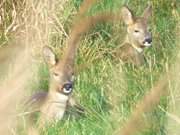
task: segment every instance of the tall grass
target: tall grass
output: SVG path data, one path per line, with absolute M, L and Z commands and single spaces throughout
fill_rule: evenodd
M 76 64 L 77 69 L 81 69 L 76 77 L 74 94 L 79 101 L 85 108 L 86 112 L 85 116 L 76 117 L 73 115 L 66 115 L 64 119 L 46 128 L 42 132 L 42 134 L 47 135 L 53 134 L 54 135 L 85 135 L 89 134 L 96 135 L 108 135 L 117 134 L 132 113 L 138 101 L 143 98 L 144 94 L 152 88 L 157 80 L 165 73 L 169 71 L 169 67 L 176 64 L 175 58 L 178 54 L 178 44 L 177 40 L 179 28 L 177 28 L 179 20 L 176 15 L 175 17 L 174 10 L 178 15 L 179 6 L 174 7 L 172 3 L 175 1 L 163 0 L 152 0 L 153 10 L 153 15 L 151 21 L 151 28 L 153 35 L 153 46 L 145 50 L 146 64 L 139 68 L 133 66 L 128 64 L 125 65 L 112 59 L 112 51 L 122 43 L 126 29 L 121 20 L 118 22 L 106 24 L 101 24 L 84 36 L 81 41 Z M 66 1 L 62 4 L 58 1 L 54 9 L 49 12 L 45 10 L 43 2 L 39 4 L 40 10 L 36 9 L 33 15 L 37 15 L 35 20 L 33 17 L 29 25 L 38 24 L 27 36 L 31 36 L 29 42 L 33 44 L 35 50 L 40 50 L 42 45 L 49 45 L 56 51 L 58 56 L 62 54 L 62 48 L 66 43 L 71 26 L 78 10 L 81 0 L 74 0 L 70 1 Z M 169 111 L 168 101 L 174 99 L 176 102 L 179 94 L 172 93 L 170 96 L 174 98 L 166 97 L 162 98 L 160 105 L 150 112 L 143 114 L 147 126 L 139 135 L 164 135 L 169 134 L 172 132 L 167 128 L 169 120 L 165 113 Z M 92 15 L 105 10 L 116 12 L 126 3 L 137 15 L 141 15 L 142 12 L 147 5 L 146 0 L 136 0 L 120 1 L 116 0 L 112 1 L 104 0 L 93 5 L 88 14 Z M 37 76 L 32 79 L 30 88 L 34 91 L 41 89 L 48 90 L 48 73 L 46 65 L 44 65 L 40 56 L 40 51 L 35 56 L 36 63 L 39 67 Z M 12 25 L 11 13 L 13 10 L 12 6 L 6 6 L 12 9 L 5 12 L 9 17 L 5 18 L 1 26 L 2 30 L 0 35 L 5 35 L 4 32 L 11 23 Z M 4 45 L 5 40 L 7 44 L 7 40 L 12 36 L 6 33 L 7 38 L 2 37 L 0 41 L 1 45 Z M 52 18 L 53 25 L 46 23 L 48 20 L 46 17 Z M 87 64 L 86 68 L 81 68 L 81 64 Z M 170 90 L 178 89 L 175 84 Z M 45 18 L 43 25 L 38 21 L 43 19 Z M 29 8 L 26 13 L 30 12 L 32 14 L 32 8 Z M 34 38 L 31 34 L 38 35 Z M 43 9 L 43 15 L 39 12 Z M 6 4 L 11 4 L 8 0 Z M 34 3 L 30 3 L 36 7 Z M 10 30 L 8 33 L 12 33 Z M 21 12 L 26 12 L 22 10 Z

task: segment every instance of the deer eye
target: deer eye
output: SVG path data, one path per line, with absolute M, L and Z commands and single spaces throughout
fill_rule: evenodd
M 53 77 L 56 79 L 60 78 L 59 77 L 59 74 L 57 73 L 53 73 Z
M 63 85 L 63 93 L 66 94 L 70 94 L 72 92 L 73 88 L 73 84 L 71 83 L 67 83 Z
M 137 30 L 134 30 L 135 33 L 139 33 L 141 31 Z

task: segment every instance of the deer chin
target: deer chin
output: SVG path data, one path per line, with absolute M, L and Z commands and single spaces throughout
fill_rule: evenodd
M 69 97 L 68 96 L 58 92 L 54 95 L 56 96 L 56 100 L 59 101 L 66 103 L 68 101 Z
M 134 45 L 133 43 L 132 46 L 138 53 L 142 53 L 143 51 L 143 47 Z
M 46 121 L 58 121 L 62 119 L 66 110 L 67 103 L 69 99 L 69 97 L 68 96 L 58 92 L 54 92 L 56 93 L 51 93 L 51 97 L 50 95 L 51 98 L 47 103 L 42 109 L 43 110 L 41 110 L 44 115 Z
M 143 45 L 146 47 L 150 47 L 152 44 L 147 42 L 146 41 Z

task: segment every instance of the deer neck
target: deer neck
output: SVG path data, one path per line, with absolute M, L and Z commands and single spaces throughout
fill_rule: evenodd
M 46 101 L 41 108 L 42 118 L 41 118 L 43 123 L 48 122 L 61 120 L 64 115 L 64 113 L 65 113 L 68 101 L 69 98 L 67 96 L 57 92 L 50 91 L 48 94 L 47 100 Z
M 50 92 L 49 95 L 52 101 L 52 102 L 60 104 L 62 104 L 62 107 L 65 107 L 69 98 L 68 97 L 68 96 L 58 92 Z
M 125 39 L 125 43 L 127 43 L 131 45 L 138 53 L 142 53 L 143 51 L 144 50 L 140 47 L 137 47 L 140 45 L 135 44 L 129 36 L 127 35 Z

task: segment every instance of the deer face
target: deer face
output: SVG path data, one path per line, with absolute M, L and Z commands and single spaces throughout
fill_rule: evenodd
M 72 92 L 73 88 L 73 81 L 74 83 L 73 77 L 73 73 L 71 68 L 68 68 L 68 66 L 66 66 L 58 60 L 57 60 L 53 51 L 48 47 L 44 47 L 43 49 L 43 53 L 45 61 L 46 61 L 49 66 L 50 78 L 51 89 L 53 89 L 53 91 L 69 96 Z
M 127 35 L 130 42 L 137 47 L 142 48 L 151 46 L 152 41 L 152 37 L 150 32 L 148 30 L 148 20 L 151 15 L 152 9 L 151 5 L 150 7 L 149 5 L 145 10 L 142 16 L 143 17 L 135 17 L 132 13 L 127 7 L 123 7 L 122 10 L 122 17 L 124 21 L 127 26 Z

